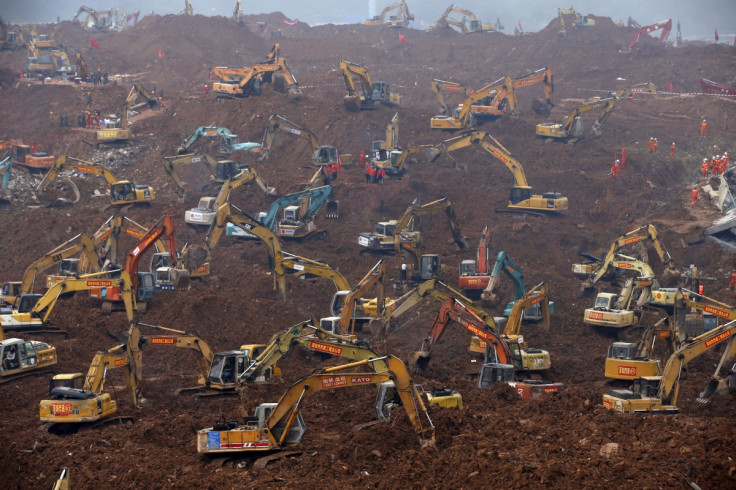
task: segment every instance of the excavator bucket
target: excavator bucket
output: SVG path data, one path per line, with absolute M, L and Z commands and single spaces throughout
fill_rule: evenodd
M 442 150 L 436 147 L 432 147 L 432 148 L 426 150 L 425 154 L 429 164 L 433 164 L 435 160 L 441 156 L 443 152 Z
M 481 294 L 481 299 L 485 302 L 492 306 L 496 306 L 499 303 L 500 299 L 499 295 L 493 292 L 488 292 L 484 290 Z
M 532 109 L 536 114 L 544 116 L 549 117 L 551 113 L 551 105 L 546 101 L 542 99 L 535 98 L 532 102 Z
M 339 214 L 339 201 L 335 199 L 330 199 L 326 204 L 326 217 L 332 219 L 338 218 Z
M 287 98 L 292 101 L 296 101 L 302 98 L 303 94 L 302 90 L 300 88 L 296 87 L 291 87 L 288 91 Z
M 184 257 L 182 258 L 184 262 L 190 270 L 195 270 L 205 263 L 208 259 L 209 254 L 208 254 L 207 250 L 201 247 L 193 246 L 187 248 Z
M 344 97 L 344 105 L 347 111 L 356 112 L 360 110 L 359 96 L 352 96 L 348 95 Z
M 707 403 L 708 399 L 713 395 L 724 396 L 728 395 L 729 392 L 736 391 L 736 373 L 732 373 L 724 378 L 714 376 L 704 390 L 699 396 L 698 401 L 702 403 Z
M 426 351 L 416 351 L 410 356 L 409 361 L 409 365 L 411 370 L 416 374 L 420 374 L 424 369 L 430 360 L 430 353 Z
M 189 289 L 190 285 L 190 272 L 184 269 L 172 268 L 171 271 L 171 277 L 173 285 L 177 291 L 185 291 Z

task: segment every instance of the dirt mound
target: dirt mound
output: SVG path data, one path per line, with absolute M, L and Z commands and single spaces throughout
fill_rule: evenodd
M 194 385 L 198 376 L 192 352 L 158 346 L 144 348 L 144 395 L 153 407 L 137 411 L 126 399 L 121 372 L 111 370 L 107 387 L 118 397 L 121 412 L 136 417 L 134 426 L 112 426 L 62 437 L 38 431 L 38 402 L 48 395 L 47 378 L 29 378 L 0 386 L 0 400 L 7 406 L 0 459 L 8 488 L 50 487 L 63 467 L 70 467 L 74 486 L 189 487 L 204 482 L 207 487 L 304 486 L 421 487 L 458 485 L 473 487 L 677 487 L 687 480 L 706 488 L 734 488 L 732 397 L 718 398 L 704 406 L 695 401 L 720 353 L 709 354 L 690 365 L 680 386 L 680 416 L 617 415 L 602 408 L 601 397 L 608 389 L 602 366 L 612 338 L 583 324 L 581 315 L 592 299 L 578 297 L 580 281 L 569 272 L 581 252 L 602 256 L 613 239 L 641 225 L 654 222 L 679 268 L 695 264 L 709 278 L 705 293 L 725 302 L 734 301 L 726 287 L 734 258 L 701 237 L 715 214 L 704 200 L 691 209 L 688 191 L 700 181 L 699 162 L 706 156 L 732 150 L 733 130 L 721 128 L 724 114 L 735 120 L 736 108 L 730 100 L 698 95 L 700 77 L 726 82 L 734 78 L 731 46 L 688 44 L 675 48 L 644 36 L 635 52 L 619 53 L 636 31 L 598 17 L 593 28 L 571 28 L 562 38 L 556 18 L 541 32 L 517 37 L 496 33 L 466 36 L 447 28 L 430 31 L 402 30 L 403 44 L 394 28 L 359 25 L 294 25 L 280 12 L 233 21 L 223 17 L 150 16 L 123 33 L 91 33 L 70 22 L 38 28 L 55 36 L 72 56 L 81 51 L 91 70 L 120 76 L 106 86 L 19 82 L 9 68 L 25 66 L 25 52 L 0 51 L 0 114 L 6 136 L 34 143 L 39 150 L 107 165 L 119 177 L 155 187 L 157 199 L 150 207 L 125 209 L 126 216 L 149 227 L 167 212 L 176 217 L 178 245 L 203 246 L 207 229 L 184 225 L 183 212 L 195 206 L 210 175 L 205 166 L 190 165 L 180 171 L 188 193 L 181 203 L 161 162 L 201 125 L 226 126 L 243 141 L 261 141 L 268 118 L 277 113 L 310 129 L 325 144 L 332 144 L 355 158 L 382 137 L 394 111 L 384 108 L 347 114 L 342 100 L 347 91 L 338 67 L 340 58 L 365 65 L 375 80 L 387 81 L 400 96 L 400 145 L 438 143 L 454 134 L 429 129 L 429 118 L 440 112 L 429 85 L 432 78 L 462 82 L 475 89 L 507 75 L 517 77 L 549 65 L 554 73 L 553 109 L 549 117 L 533 112 L 533 101 L 544 96 L 540 86 L 519 88 L 520 117 L 506 116 L 482 125 L 521 162 L 534 193 L 557 191 L 569 198 L 569 209 L 563 216 L 542 218 L 495 212 L 506 207 L 513 178 L 504 164 L 477 148 L 461 149 L 429 166 L 420 155 L 403 179 L 367 185 L 359 164 L 345 165 L 333 188 L 340 203 L 340 219 L 317 218 L 324 239 L 283 243 L 285 251 L 329 263 L 355 285 L 377 261 L 360 255 L 355 236 L 380 220 L 398 218 L 415 197 L 426 203 L 445 196 L 452 201 L 463 232 L 474 248 L 485 224 L 492 229 L 492 254 L 504 249 L 522 271 L 528 286 L 547 281 L 556 304 L 550 331 L 531 325 L 523 331 L 531 346 L 550 350 L 553 366 L 544 378 L 565 383 L 566 391 L 532 400 L 520 400 L 507 385 L 481 391 L 467 375 L 478 372 L 479 362 L 468 353 L 469 335 L 457 325 L 449 326 L 422 375 L 413 379 L 425 389 L 447 387 L 463 393 L 463 411 L 428 407 L 438 435 L 436 450 L 421 449 L 405 413 L 399 408 L 390 423 L 355 429 L 373 420 L 374 390 L 326 391 L 304 400 L 302 411 L 309 430 L 294 454 L 256 471 L 247 458 L 230 461 L 202 458 L 196 453 L 195 432 L 223 417 L 231 421 L 250 413 L 260 403 L 277 401 L 290 384 L 318 367 L 339 364 L 339 358 L 321 364 L 306 352 L 294 352 L 282 360 L 283 375 L 271 385 L 250 388 L 243 399 L 202 403 L 175 394 L 177 388 Z M 197 333 L 217 352 L 268 340 L 275 332 L 309 318 L 326 316 L 335 287 L 329 280 L 287 278 L 287 298 L 278 300 L 265 249 L 260 243 L 223 237 L 211 251 L 212 275 L 185 292 L 160 292 L 139 321 Z M 10 187 L 15 201 L 0 217 L 5 234 L 4 280 L 18 280 L 29 263 L 79 233 L 93 234 L 113 213 L 103 178 L 71 174 L 82 198 L 73 207 L 43 208 L 34 193 L 42 177 L 14 167 Z M 69 339 L 46 339 L 58 348 L 58 372 L 85 371 L 95 352 L 119 343 L 127 327 L 123 314 L 103 315 L 97 302 L 82 293 L 59 301 L 49 320 L 69 331 Z M 295 102 L 265 83 L 261 96 L 218 102 L 203 90 L 212 66 L 245 66 L 264 59 L 276 41 L 305 95 Z M 94 130 L 58 126 L 58 115 L 74 116 L 88 108 L 107 114 L 119 112 L 135 78 L 165 98 L 159 111 L 141 111 L 130 119 L 135 141 L 125 146 L 95 146 Z M 620 102 L 596 139 L 590 133 L 595 111 L 584 114 L 585 140 L 573 146 L 536 138 L 536 123 L 562 120 L 579 101 L 643 81 L 659 86 L 658 98 L 636 92 Z M 266 164 L 251 153 L 232 157 L 251 166 L 281 195 L 303 188 L 314 172 L 307 142 L 279 133 Z M 373 347 L 406 360 L 420 345 L 440 306 L 429 300 L 392 325 L 388 340 Z M 475 250 L 459 251 L 452 240 L 444 216 L 422 219 L 424 252 L 440 254 L 453 287 L 461 260 L 474 258 Z M 251 184 L 232 191 L 231 203 L 251 215 L 268 208 L 273 199 Z M 195 151 L 217 153 L 217 138 L 198 140 Z M 514 289 L 502 280 L 498 314 Z M 626 151 L 622 172 L 614 180 L 609 168 Z M 701 118 L 711 121 L 706 139 L 698 137 Z M 660 139 L 659 152 L 648 152 L 649 137 Z M 123 236 L 120 250 L 130 251 L 136 240 Z M 399 265 L 388 259 L 390 278 L 398 276 Z M 660 276 L 664 267 L 654 258 L 652 266 Z

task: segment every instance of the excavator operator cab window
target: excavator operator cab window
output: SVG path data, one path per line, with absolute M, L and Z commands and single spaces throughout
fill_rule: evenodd
M 18 313 L 30 313 L 36 305 L 43 295 L 40 294 L 26 294 L 21 296 L 20 302 L 18 308 Z
M 122 200 L 129 200 L 133 199 L 135 195 L 132 183 L 122 183 L 120 184 L 114 184 L 112 187 L 112 194 L 114 199 L 119 201 Z
M 620 359 L 633 358 L 635 354 L 637 345 L 636 343 L 615 342 L 609 347 L 608 354 L 607 358 L 615 358 Z
M 208 376 L 208 381 L 215 385 L 233 385 L 236 381 L 236 376 L 242 372 L 236 372 L 236 363 L 238 367 L 244 366 L 244 356 L 238 351 L 227 352 L 215 354 L 210 369 Z
M 475 260 L 462 260 L 460 267 L 460 275 L 475 275 L 477 271 L 476 264 Z
M 604 296 L 600 295 L 596 297 L 594 309 L 610 309 L 615 304 L 617 300 L 617 296 L 613 295 L 614 296 Z
M 297 222 L 299 218 L 299 206 L 293 205 L 295 206 L 288 206 L 284 208 L 284 221 L 289 222 Z
M 59 264 L 58 269 L 59 275 L 66 275 L 70 276 L 78 274 L 79 258 L 68 258 L 62 260 Z
M 497 382 L 506 382 L 514 380 L 514 367 L 511 365 L 496 363 L 486 363 L 481 368 L 479 375 L 477 386 L 480 388 L 490 388 Z
M 84 377 L 80 374 L 69 377 L 68 375 L 61 375 L 64 377 L 59 377 L 55 376 L 50 380 L 49 385 L 49 393 L 53 392 L 54 388 L 62 387 L 74 389 L 83 389 Z
M 517 204 L 520 202 L 528 200 L 531 198 L 532 192 L 531 188 L 513 187 L 510 192 L 509 201 L 513 204 Z

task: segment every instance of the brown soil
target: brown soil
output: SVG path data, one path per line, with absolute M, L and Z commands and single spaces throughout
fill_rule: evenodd
M 19 82 L 7 68 L 0 74 L 4 136 L 35 142 L 39 150 L 107 164 L 118 176 L 154 186 L 160 198 L 150 207 L 125 212 L 139 223 L 152 224 L 166 212 L 175 215 L 179 243 L 201 244 L 206 232 L 185 226 L 182 213 L 198 201 L 198 183 L 206 179 L 205 168 L 182 171 L 192 190 L 181 204 L 159 162 L 200 125 L 226 126 L 243 140 L 260 141 L 267 119 L 276 112 L 309 128 L 324 141 L 356 156 L 382 135 L 393 112 L 385 108 L 348 114 L 341 103 L 346 90 L 337 65 L 341 58 L 366 65 L 375 79 L 387 80 L 402 97 L 400 144 L 437 143 L 451 134 L 431 131 L 428 119 L 438 111 L 428 84 L 432 78 L 455 80 L 476 87 L 505 75 L 518 76 L 550 64 L 555 75 L 553 120 L 566 116 L 574 101 L 624 87 L 618 77 L 653 82 L 663 90 L 672 82 L 676 95 L 623 99 L 603 128 L 603 136 L 572 146 L 536 140 L 533 127 L 544 120 L 530 110 L 532 100 L 543 95 L 539 86 L 519 90 L 522 114 L 483 125 L 524 165 L 528 179 L 537 192 L 558 191 L 569 197 L 570 209 L 560 218 L 521 218 L 493 211 L 504 206 L 512 180 L 506 167 L 477 149 L 457 151 L 457 164 L 413 162 L 405 179 L 367 186 L 359 166 L 347 167 L 334 186 L 341 207 L 339 220 L 319 220 L 329 233 L 325 240 L 284 244 L 286 251 L 329 262 L 355 284 L 376 261 L 359 255 L 355 236 L 378 220 L 398 217 L 416 196 L 426 202 L 446 196 L 453 201 L 462 229 L 474 248 L 484 224 L 493 228 L 493 253 L 503 249 L 520 266 L 529 285 L 547 280 L 557 307 L 550 331 L 527 328 L 529 344 L 551 351 L 553 367 L 546 377 L 566 384 L 566 391 L 534 400 L 519 400 L 507 386 L 481 391 L 464 375 L 469 368 L 468 334 L 452 327 L 436 348 L 428 369 L 414 380 L 426 388 L 449 387 L 462 392 L 465 408 L 458 411 L 429 407 L 437 432 L 437 450 L 421 450 L 402 410 L 392 422 L 354 432 L 353 426 L 373 420 L 373 390 L 327 391 L 305 400 L 303 412 L 309 431 L 297 448 L 304 452 L 255 471 L 246 459 L 225 461 L 201 457 L 196 453 L 195 432 L 220 418 L 249 414 L 262 401 L 275 401 L 292 382 L 320 366 L 303 352 L 293 352 L 281 363 L 285 375 L 273 385 L 251 389 L 246 400 L 201 404 L 173 392 L 197 379 L 192 353 L 154 348 L 145 350 L 143 394 L 154 406 L 138 411 L 127 402 L 120 373 L 110 373 L 123 413 L 137 418 L 131 427 L 112 426 L 62 437 L 39 431 L 38 402 L 47 395 L 48 378 L 29 378 L 0 387 L 5 420 L 0 438 L 3 485 L 8 488 L 49 488 L 64 466 L 70 468 L 75 488 L 367 487 L 372 488 L 480 487 L 683 488 L 688 480 L 704 488 L 735 488 L 733 397 L 717 398 L 705 406 L 694 402 L 717 361 L 717 352 L 691 363 L 681 383 L 680 416 L 619 415 L 602 408 L 601 397 L 608 389 L 602 373 L 606 350 L 611 338 L 582 324 L 582 312 L 591 300 L 578 298 L 579 282 L 569 270 L 579 251 L 601 255 L 615 237 L 646 223 L 655 223 L 679 267 L 695 264 L 716 281 L 706 284 L 706 293 L 725 302 L 733 299 L 726 287 L 734 258 L 700 236 L 717 214 L 703 200 L 692 210 L 688 192 L 698 180 L 701 158 L 732 149 L 733 131 L 722 131 L 723 114 L 736 121 L 736 106 L 728 99 L 697 95 L 701 76 L 727 83 L 734 79 L 733 48 L 723 45 L 662 46 L 645 38 L 633 54 L 618 53 L 634 33 L 600 17 L 595 29 L 573 30 L 560 39 L 556 20 L 539 33 L 518 37 L 504 35 L 464 36 L 453 31 L 403 31 L 409 43 L 400 45 L 396 30 L 359 25 L 287 26 L 279 13 L 251 18 L 268 24 L 263 36 L 224 18 L 152 16 L 126 32 L 93 35 L 103 49 L 90 50 L 88 32 L 62 21 L 57 32 L 70 52 L 81 48 L 91 71 L 139 75 L 146 87 L 165 91 L 165 109 L 132 124 L 136 139 L 132 145 L 108 148 L 88 146 L 92 132 L 49 125 L 48 113 L 73 115 L 84 109 L 87 91 L 103 114 L 118 111 L 130 87 L 128 82 L 100 87 Z M 222 239 L 213 252 L 213 276 L 184 293 L 161 293 L 140 321 L 198 333 L 217 351 L 232 349 L 245 342 L 265 342 L 274 332 L 308 318 L 324 316 L 335 288 L 325 279 L 308 284 L 289 278 L 287 300 L 276 300 L 263 246 Z M 92 196 L 105 182 L 93 177 L 75 179 L 83 198 L 71 208 L 39 207 L 32 190 L 39 177 L 14 169 L 12 209 L 2 214 L 4 280 L 17 280 L 31 261 L 77 233 L 93 233 L 112 212 L 105 198 Z M 70 331 L 69 339 L 49 339 L 58 348 L 58 372 L 85 371 L 95 351 L 113 346 L 127 325 L 121 313 L 105 317 L 93 301 L 81 294 L 59 302 L 49 321 Z M 269 33 L 281 28 L 280 48 L 306 95 L 296 103 L 265 85 L 262 96 L 220 103 L 202 91 L 211 65 L 247 66 L 263 58 L 274 42 Z M 282 194 L 296 190 L 312 174 L 306 142 L 280 136 L 267 163 L 259 164 L 253 156 L 240 156 Z M 407 358 L 420 344 L 438 306 L 429 300 L 410 321 L 405 316 L 379 351 Z M 441 218 L 424 220 L 426 252 L 441 254 L 452 285 L 462 259 L 474 257 L 474 250 L 457 251 Z M 267 207 L 270 200 L 252 185 L 234 191 L 231 202 L 252 214 Z M 615 181 L 608 171 L 621 145 L 626 145 L 626 166 Z M 0 52 L 0 65 L 23 67 L 25 52 Z M 646 145 L 652 135 L 661 141 L 659 153 L 649 155 Z M 707 139 L 697 137 L 703 116 L 711 122 Z M 199 141 L 199 150 L 214 152 L 216 142 Z M 608 443 L 618 443 L 618 453 L 603 455 Z M 678 144 L 675 158 L 669 157 L 670 142 Z M 584 116 L 588 130 L 596 115 Z M 510 298 L 510 283 L 501 289 Z

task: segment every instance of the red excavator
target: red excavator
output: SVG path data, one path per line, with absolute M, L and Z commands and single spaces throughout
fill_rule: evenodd
M 627 47 L 621 51 L 627 52 L 633 50 L 637 45 L 642 35 L 648 34 L 657 30 L 662 29 L 662 32 L 659 38 L 659 42 L 662 43 L 666 40 L 672 28 L 672 19 L 668 19 L 641 28 L 637 31 Z

